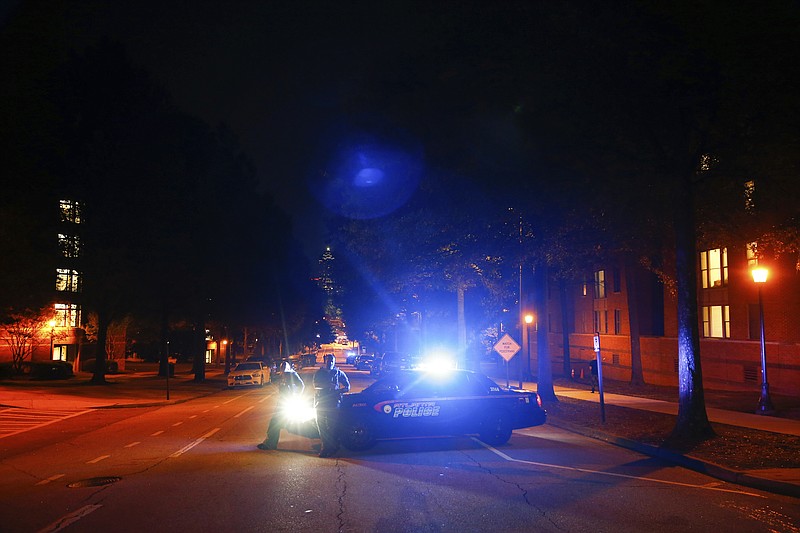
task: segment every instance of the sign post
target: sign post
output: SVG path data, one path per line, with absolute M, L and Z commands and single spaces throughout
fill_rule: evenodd
M 605 423 L 604 395 L 603 391 L 602 362 L 600 351 L 600 339 L 599 332 L 596 332 L 593 339 L 594 343 L 594 348 L 596 359 L 597 371 L 598 387 L 600 403 L 601 417 L 602 423 Z
M 504 334 L 494 346 L 494 350 L 503 357 L 506 363 L 506 367 L 507 381 L 506 386 L 510 389 L 509 368 L 509 362 L 519 351 L 521 347 L 509 334 Z

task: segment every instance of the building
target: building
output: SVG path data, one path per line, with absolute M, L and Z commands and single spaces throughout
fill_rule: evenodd
M 744 246 L 700 250 L 697 255 L 698 305 L 698 324 L 700 335 L 700 356 L 704 388 L 752 391 L 757 397 L 761 382 L 761 334 L 759 290 L 762 294 L 766 356 L 770 391 L 800 397 L 800 327 L 795 317 L 800 316 L 800 278 L 790 257 L 768 263 L 769 277 L 760 287 L 753 281 L 752 270 L 757 264 L 755 243 Z M 639 266 L 627 277 L 624 264 L 599 265 L 580 283 L 567 286 L 569 311 L 563 315 L 558 290 L 549 291 L 547 317 L 541 325 L 547 327 L 554 375 L 562 375 L 564 352 L 564 323 L 566 318 L 571 366 L 579 373 L 594 356 L 593 338 L 599 332 L 604 377 L 622 381 L 630 380 L 632 371 L 630 325 L 629 284 L 635 285 L 633 297 L 639 323 L 642 365 L 645 383 L 678 386 L 677 303 L 673 292 L 654 275 Z M 531 335 L 531 358 L 536 359 L 536 335 Z

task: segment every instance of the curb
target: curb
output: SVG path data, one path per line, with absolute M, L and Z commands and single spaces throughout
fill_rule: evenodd
M 800 485 L 774 480 L 751 475 L 744 472 L 733 470 L 723 466 L 672 451 L 667 449 L 641 443 L 595 430 L 582 427 L 565 422 L 555 422 L 548 420 L 548 424 L 580 435 L 598 440 L 670 462 L 697 472 L 705 474 L 720 480 L 773 493 L 800 498 Z

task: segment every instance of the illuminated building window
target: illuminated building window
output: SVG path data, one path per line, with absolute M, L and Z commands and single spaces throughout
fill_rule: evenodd
M 726 286 L 728 282 L 727 248 L 721 248 L 704 251 L 700 253 L 702 288 L 708 288 Z
M 619 335 L 621 332 L 621 321 L 622 323 L 621 310 L 619 309 L 615 309 L 614 312 L 614 334 Z
M 729 306 L 705 306 L 702 308 L 703 318 L 703 333 L 705 337 L 716 338 L 728 338 L 730 335 Z
M 758 243 L 756 242 L 752 242 L 747 244 L 746 253 L 747 257 L 748 267 L 754 267 L 758 265 L 758 251 L 757 253 Z
M 66 303 L 55 303 L 55 315 L 56 327 L 79 327 L 80 321 L 80 308 L 78 304 Z
M 71 200 L 60 200 L 60 210 L 62 222 L 67 222 L 77 224 L 81 224 L 81 207 L 79 202 Z
M 80 254 L 80 240 L 78 236 L 72 235 L 58 234 L 58 240 L 60 249 L 64 257 L 71 258 L 77 258 Z
M 594 299 L 601 299 L 606 298 L 605 273 L 605 270 L 599 270 L 594 272 Z
M 80 292 L 81 288 L 81 277 L 79 271 L 68 269 L 61 269 L 57 269 L 56 290 L 62 292 Z
M 745 209 L 750 212 L 755 206 L 754 202 L 755 184 L 754 180 L 752 180 L 745 182 L 744 187 Z

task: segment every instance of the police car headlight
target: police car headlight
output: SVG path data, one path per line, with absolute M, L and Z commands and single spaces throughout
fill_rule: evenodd
M 284 400 L 281 406 L 281 412 L 288 420 L 296 422 L 305 422 L 312 419 L 316 416 L 315 410 L 312 403 L 308 398 L 301 396 L 291 396 Z
M 456 369 L 457 368 L 457 364 L 454 358 L 448 354 L 442 353 L 434 353 L 425 357 L 417 367 L 422 370 L 429 372 L 446 373 Z

